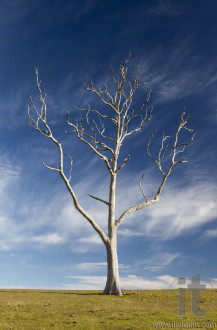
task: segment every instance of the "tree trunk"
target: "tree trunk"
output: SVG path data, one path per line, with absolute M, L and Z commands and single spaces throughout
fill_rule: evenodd
M 122 293 L 120 289 L 119 280 L 118 258 L 117 253 L 117 247 L 116 230 L 112 238 L 109 243 L 108 242 L 106 246 L 107 252 L 107 280 L 105 288 L 103 294 L 106 295 L 115 295 L 122 296 Z

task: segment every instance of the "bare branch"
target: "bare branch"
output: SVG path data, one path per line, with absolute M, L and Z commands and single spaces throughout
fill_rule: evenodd
M 127 216 L 136 211 L 144 208 L 157 202 L 159 200 L 155 199 L 150 199 L 152 200 L 148 200 L 140 204 L 135 205 L 131 207 L 124 212 L 123 212 L 119 218 L 115 223 L 115 226 L 118 227 L 119 227 L 119 226 Z
M 188 123 L 189 115 L 186 119 L 185 117 L 184 119 L 185 113 L 184 111 L 181 116 L 180 122 L 177 129 L 175 136 L 172 152 L 171 161 L 170 165 L 168 167 L 167 172 L 164 173 L 161 168 L 161 162 L 164 158 L 165 152 L 164 153 L 162 157 L 160 157 L 161 153 L 163 149 L 163 144 L 167 137 L 163 136 L 161 149 L 160 149 L 158 157 L 158 161 L 157 161 L 148 153 L 152 160 L 157 164 L 158 168 L 162 174 L 163 178 L 155 197 L 156 198 L 158 199 L 165 184 L 167 179 L 171 172 L 173 167 L 177 164 L 183 163 L 187 162 L 185 158 L 181 159 L 182 160 L 175 161 L 175 158 L 178 153 L 183 153 L 185 149 L 185 147 L 191 143 L 194 139 L 195 135 L 194 133 L 190 140 L 184 143 L 178 143 L 178 140 L 179 134 L 182 129 L 186 129 L 186 126 L 184 126 Z M 192 134 L 193 130 L 187 128 L 187 130 Z M 179 147 L 183 147 L 182 149 L 178 150 L 176 149 Z M 150 143 L 149 143 L 148 148 L 149 148 Z M 166 147 L 165 151 L 167 149 L 168 148 Z M 150 141 L 148 141 L 151 142 L 151 138 Z
M 88 138 L 93 142 L 96 149 L 98 150 L 105 151 L 110 151 L 113 155 L 113 149 L 109 147 L 106 143 L 99 141 L 96 137 L 96 132 L 97 129 L 98 134 L 103 138 L 110 141 L 115 142 L 114 140 L 109 137 L 105 136 L 103 133 L 105 130 L 104 126 L 99 118 L 100 123 L 102 127 L 102 130 L 100 130 L 95 120 L 93 120 L 94 126 L 95 124 L 96 129 L 91 126 L 90 121 L 89 123 L 89 118 L 88 116 L 89 112 L 87 112 L 86 115 L 86 121 L 89 128 L 93 133 L 93 135 L 91 135 L 83 133 L 83 137 L 84 136 Z M 83 132 L 85 131 L 80 121 L 80 125 L 81 127 Z M 102 148 L 98 147 L 99 144 Z
M 117 167 L 116 173 L 118 173 L 121 168 L 130 160 L 130 155 L 128 155 L 128 158 L 127 156 L 118 168 Z
M 144 124 L 150 120 L 151 121 L 153 108 L 151 108 L 151 110 L 148 115 L 148 113 L 147 106 L 146 109 L 145 113 L 143 116 L 141 113 L 145 104 L 148 102 L 149 102 L 150 96 L 150 91 L 145 101 L 138 111 L 136 112 L 133 111 L 135 110 L 132 110 L 130 115 L 128 115 L 128 108 L 126 107 L 122 117 L 121 137 L 121 142 L 123 142 L 124 138 L 127 136 L 131 135 L 131 134 L 136 132 L 141 131 L 144 126 Z M 128 130 L 128 126 L 131 121 L 138 116 L 141 118 L 140 123 L 137 127 L 129 131 Z
M 43 135 L 50 138 L 52 134 L 49 126 L 47 125 L 46 120 L 46 102 L 45 104 L 46 93 L 42 94 L 41 88 L 40 86 L 41 82 L 39 80 L 38 74 L 38 70 L 39 69 L 35 68 L 36 75 L 36 79 L 37 87 L 39 92 L 39 96 L 41 103 L 42 104 L 40 114 L 36 107 L 34 102 L 31 96 L 30 95 L 30 100 L 33 108 L 36 114 L 37 118 L 35 121 L 32 116 L 30 114 L 30 108 L 28 104 L 28 119 L 30 126 L 37 130 Z M 41 129 L 39 126 L 40 121 L 43 125 L 44 125 L 45 129 Z
M 123 89 L 126 81 L 127 71 L 126 65 L 130 59 L 131 54 L 130 52 L 127 59 L 123 64 L 121 61 L 120 66 L 120 70 L 121 78 L 119 81 L 119 76 L 116 85 L 117 89 L 115 93 L 114 100 L 115 106 L 116 104 L 117 112 L 120 113 L 121 111 L 119 109 L 122 97 L 123 93 L 124 95 L 124 91 Z M 118 101 L 117 99 L 118 97 Z M 113 79 L 114 81 L 114 78 Z
M 142 180 L 144 177 L 144 173 L 143 173 L 139 181 L 139 187 L 142 193 L 142 194 L 146 201 L 147 203 L 148 200 L 145 194 L 141 184 Z
M 176 149 L 181 146 L 183 146 L 185 149 L 185 146 L 189 145 L 194 139 L 196 134 L 197 133 L 193 134 L 193 135 L 190 140 L 185 143 L 178 144 L 175 146 L 175 150 Z M 189 132 L 191 132 L 193 131 L 188 129 Z M 181 151 L 176 151 L 176 154 L 179 152 Z M 181 128 L 185 128 L 187 127 L 183 127 Z M 184 152 L 184 149 L 183 150 Z
M 94 112 L 98 114 L 96 115 L 99 115 L 101 118 L 110 120 L 116 125 L 117 122 L 116 119 L 113 118 L 107 115 L 104 115 L 97 110 L 93 109 L 90 109 L 90 107 L 87 109 L 80 108 L 76 106 L 74 106 L 74 108 L 80 111 L 90 112 Z
M 133 111 L 131 115 L 131 117 L 130 115 L 125 123 L 128 125 L 128 124 L 132 119 L 137 117 L 142 111 L 144 107 L 150 100 L 151 90 L 148 93 L 148 94 L 145 100 L 142 105 L 138 110 L 138 111 L 134 113 Z M 142 83 L 144 84 L 138 84 L 138 87 L 135 89 L 133 89 L 129 96 L 126 100 L 123 105 L 124 108 L 124 105 L 127 109 L 126 105 L 126 101 L 127 101 L 131 100 L 132 102 L 132 97 L 136 89 L 146 84 L 147 83 Z M 147 119 L 148 114 L 146 109 L 145 119 L 146 117 Z M 153 110 L 152 108 L 150 115 L 151 117 L 152 110 Z
M 45 164 L 42 160 L 42 164 L 47 168 L 54 171 L 60 172 L 60 169 L 55 168 L 53 165 L 49 165 Z
M 150 144 L 151 144 L 153 138 L 157 132 L 157 130 L 155 130 L 152 134 L 152 135 L 148 143 L 147 148 L 147 152 L 149 156 L 152 160 L 154 162 L 155 162 L 158 167 L 159 170 L 164 176 L 165 174 L 162 169 L 161 166 L 161 162 L 157 161 L 151 154 L 149 148 L 150 148 Z M 161 150 L 161 148 L 159 153 L 160 155 Z
M 112 66 L 110 64 L 110 68 L 112 72 L 112 78 L 116 86 L 117 87 L 118 87 L 118 83 L 115 77 L 114 71 Z
M 160 150 L 158 156 L 158 163 L 162 163 L 160 162 L 162 161 L 164 157 L 166 152 L 169 145 L 166 146 L 164 150 L 164 142 L 167 141 L 165 140 L 169 138 L 169 136 L 164 136 L 164 131 L 163 133 L 162 142 Z M 161 155 L 161 154 L 163 150 L 163 155 Z
M 63 152 L 61 143 L 56 140 L 53 135 L 51 130 L 46 120 L 46 109 L 45 96 L 43 96 L 41 91 L 40 84 L 38 77 L 38 71 L 36 68 L 36 79 L 37 85 L 39 92 L 40 100 L 42 104 L 41 113 L 39 113 L 31 97 L 30 98 L 33 108 L 37 116 L 36 120 L 31 117 L 30 112 L 30 108 L 28 105 L 28 113 L 29 121 L 30 125 L 34 127 L 37 130 L 43 135 L 47 137 L 57 146 L 59 153 L 59 168 L 57 168 L 52 165 L 48 165 L 43 162 L 41 163 L 50 170 L 59 172 L 73 200 L 75 208 L 87 219 L 92 226 L 98 233 L 105 245 L 108 241 L 108 238 L 104 232 L 102 228 L 100 228 L 94 220 L 81 206 L 78 202 L 77 198 L 69 182 L 71 178 L 72 160 L 71 156 L 67 155 L 71 161 L 69 175 L 68 180 L 64 172 L 63 165 L 63 157 L 64 153 Z M 71 124 L 72 127 L 74 127 L 74 131 L 82 138 L 83 133 L 82 120 L 80 120 L 81 129 L 79 131 L 78 125 Z M 39 124 L 40 120 L 46 128 L 46 130 L 39 129 Z M 105 159 L 109 165 L 108 160 L 102 155 Z
M 104 139 L 108 140 L 112 142 L 116 142 L 115 141 L 114 139 L 104 135 L 105 134 L 103 134 L 105 130 L 104 125 L 102 131 L 99 130 L 101 129 L 99 129 L 97 124 L 96 123 L 94 119 L 93 122 L 96 128 L 99 135 Z M 113 149 L 112 149 L 107 146 L 109 150 L 113 152 Z
M 97 89 L 93 87 L 93 83 L 91 81 L 91 87 L 88 87 L 86 83 L 84 84 L 85 88 L 84 86 L 85 89 L 94 93 L 98 96 L 103 103 L 111 107 L 116 112 L 117 110 L 114 104 L 106 101 L 102 96 L 102 92 L 100 88 L 97 88 L 100 90 L 97 90 Z
M 72 169 L 73 161 L 71 156 L 65 153 L 63 154 L 68 157 L 70 160 L 70 165 L 69 176 L 68 180 L 70 183 L 71 177 L 71 173 Z
M 81 128 L 79 131 L 78 126 L 79 125 L 74 125 L 73 123 L 69 123 L 68 116 L 68 111 L 66 116 L 67 120 L 67 123 L 76 129 L 71 132 L 65 132 L 66 134 L 79 133 L 82 138 L 85 137 L 90 139 L 94 145 L 93 147 L 98 151 L 98 150 L 109 151 L 113 154 L 113 149 L 103 142 L 99 141 L 96 137 L 96 131 L 91 125 L 89 121 L 88 114 L 87 112 L 86 116 L 86 120 L 89 128 L 93 131 L 93 135 L 91 135 L 84 133 L 85 130 L 82 124 L 82 119 L 83 121 L 82 117 L 79 122 Z M 110 138 L 103 135 L 104 127 L 103 128 L 101 132 L 98 127 L 98 126 L 94 120 L 93 121 L 93 122 L 100 136 L 104 138 L 113 142 L 114 142 L 114 140 Z M 102 149 L 98 147 L 98 145 L 102 146 Z M 78 138 L 80 139 L 79 135 Z M 87 141 L 86 141 L 86 142 L 90 143 Z
M 110 204 L 110 203 L 101 199 L 90 194 L 87 195 L 92 198 L 102 202 L 109 206 Z
M 103 93 L 105 93 L 108 98 L 110 99 L 112 104 L 114 104 L 114 102 L 113 98 L 109 92 L 108 89 L 106 82 L 105 85 L 105 89 Z
M 151 142 L 152 142 L 153 138 L 157 131 L 153 132 L 151 137 L 148 143 L 147 150 L 148 155 L 149 155 L 153 162 L 155 162 L 157 166 L 163 177 L 156 194 L 154 198 L 150 200 L 147 199 L 141 186 L 141 182 L 143 175 L 140 180 L 140 188 L 146 201 L 143 203 L 135 205 L 131 207 L 122 214 L 116 222 L 117 227 L 123 222 L 124 218 L 133 212 L 148 206 L 158 201 L 163 188 L 171 172 L 173 167 L 177 164 L 187 162 L 185 158 L 182 159 L 175 162 L 175 158 L 178 153 L 184 152 L 186 146 L 190 144 L 194 140 L 195 134 L 191 137 L 191 139 L 186 142 L 182 143 L 178 143 L 179 134 L 182 129 L 186 129 L 186 124 L 188 123 L 189 116 L 184 119 L 185 113 L 184 111 L 181 116 L 180 122 L 177 129 L 173 146 L 172 151 L 171 161 L 166 172 L 162 171 L 161 163 L 164 158 L 168 146 L 168 144 L 164 150 L 164 143 L 168 137 L 163 135 L 160 149 L 158 155 L 157 161 L 151 154 L 149 150 Z M 187 130 L 192 134 L 193 130 L 187 128 Z M 177 149 L 178 147 L 184 147 L 178 151 Z
M 78 127 L 79 126 L 72 124 L 74 123 L 69 122 L 69 118 L 68 113 L 67 111 L 66 120 L 67 118 L 67 123 L 68 125 L 73 127 L 74 128 L 73 133 L 75 132 L 78 138 L 79 139 L 84 143 L 88 145 L 91 150 L 96 154 L 103 160 L 104 160 L 108 169 L 111 174 L 112 172 L 112 170 L 107 157 L 103 155 L 103 154 L 99 152 L 99 150 L 83 137 L 86 136 L 90 138 L 94 139 L 94 137 L 92 137 L 83 133 L 84 130 L 82 126 L 81 127 L 80 131 Z M 80 125 L 82 125 L 81 123 L 80 121 Z
M 124 125 L 125 131 L 126 132 L 122 133 L 121 143 L 123 141 L 125 137 L 130 135 L 136 132 L 141 131 L 144 126 L 145 123 L 151 119 L 151 114 L 150 116 L 147 120 L 147 116 L 146 116 L 143 118 L 140 114 L 141 121 L 138 127 L 134 129 L 133 129 L 130 131 L 128 131 L 128 126 L 126 124 Z

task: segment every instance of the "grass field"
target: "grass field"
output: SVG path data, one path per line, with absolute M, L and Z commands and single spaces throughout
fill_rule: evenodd
M 59 291 L 37 290 L 0 290 L 0 329 L 13 329 L 17 330 L 22 329 L 58 329 L 62 330 L 75 328 L 80 329 L 154 329 L 153 323 L 164 322 L 169 323 L 171 328 L 181 328 L 180 323 L 185 323 L 185 329 L 195 329 L 194 325 L 186 327 L 186 325 L 193 322 L 203 324 L 203 328 L 217 329 L 217 308 L 216 303 L 213 299 L 214 290 L 208 290 L 201 292 L 200 303 L 201 308 L 207 311 L 206 317 L 198 319 L 191 314 L 190 299 L 190 293 L 186 293 L 186 314 L 184 318 L 179 318 L 176 311 L 177 307 L 177 290 L 170 290 L 168 303 L 168 290 L 124 291 L 125 294 L 121 297 L 109 296 L 104 296 L 98 291 Z M 216 327 L 212 324 L 216 322 Z

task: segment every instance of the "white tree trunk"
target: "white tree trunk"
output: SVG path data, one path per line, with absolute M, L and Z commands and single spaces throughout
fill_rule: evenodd
M 107 252 L 107 280 L 105 288 L 103 294 L 106 295 L 117 295 L 121 296 L 122 294 L 121 289 L 120 291 L 119 278 L 118 260 L 117 251 L 117 243 L 116 228 L 113 233 L 113 237 L 111 238 L 110 242 L 108 242 L 106 246 Z
M 111 175 L 110 187 L 109 202 L 108 228 L 108 236 L 109 240 L 106 242 L 107 258 L 107 280 L 105 288 L 103 294 L 108 295 L 117 295 L 121 296 L 122 294 L 120 289 L 119 280 L 118 258 L 117 253 L 117 229 L 115 223 L 115 212 L 116 178 L 116 173 Z M 113 164 L 113 173 L 116 169 L 116 159 L 118 158 L 114 157 Z

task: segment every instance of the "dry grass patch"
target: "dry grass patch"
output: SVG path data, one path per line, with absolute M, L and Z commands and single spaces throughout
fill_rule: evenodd
M 190 306 L 190 294 L 186 292 L 186 305 L 187 311 L 184 319 L 180 319 L 174 311 L 177 305 L 177 291 L 170 291 L 170 300 L 172 307 L 168 304 L 168 290 L 162 290 L 130 291 L 125 291 L 126 294 L 121 297 L 109 296 L 104 296 L 98 291 L 59 291 L 37 290 L 0 290 L 0 329 L 13 329 L 17 330 L 22 329 L 57 329 L 61 330 L 74 328 L 81 329 L 122 329 L 126 330 L 143 329 L 153 329 L 152 323 L 159 322 L 189 322 L 192 320 L 201 322 L 191 315 Z M 201 308 L 209 311 L 212 301 L 212 297 L 208 289 L 201 297 Z M 212 311 L 209 312 L 203 322 L 217 322 L 217 309 L 215 304 Z

